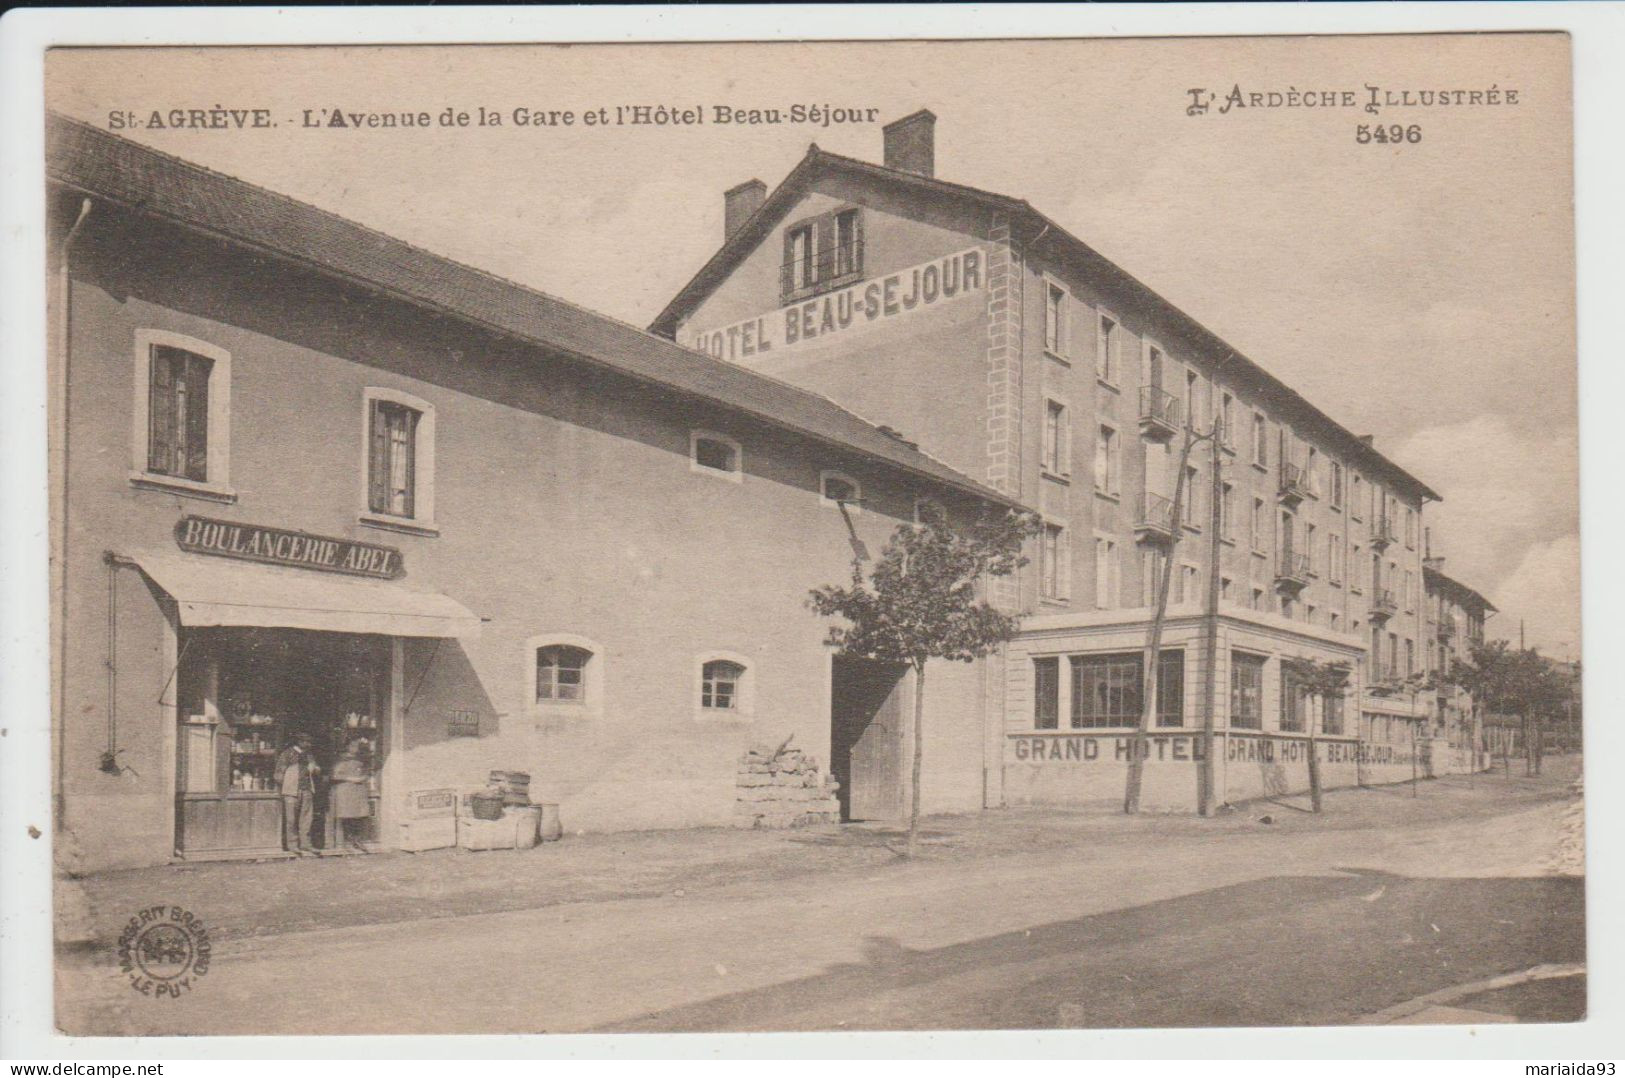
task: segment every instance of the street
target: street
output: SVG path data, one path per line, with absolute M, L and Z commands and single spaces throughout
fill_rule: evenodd
M 68 1033 L 312 1034 L 1119 1027 L 1339 1024 L 1361 1021 L 1565 1021 L 1584 1014 L 1584 877 L 1558 854 L 1572 831 L 1578 758 L 1552 758 L 1540 777 L 1485 775 L 1330 794 L 1318 818 L 1298 798 L 1248 805 L 1218 819 L 1105 817 L 1053 810 L 1019 809 L 926 820 L 923 855 L 905 863 L 885 846 L 890 836 L 865 827 L 791 833 L 707 832 L 577 837 L 529 852 L 382 856 L 327 863 L 167 867 L 85 880 L 97 944 L 62 952 L 58 1020 Z M 128 912 L 158 901 L 182 905 L 215 924 L 209 971 L 177 999 L 154 999 L 133 990 L 109 944 Z M 444 880 L 440 908 L 426 907 L 422 875 Z

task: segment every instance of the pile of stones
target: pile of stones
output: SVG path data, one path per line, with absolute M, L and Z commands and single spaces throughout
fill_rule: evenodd
M 787 742 L 777 748 L 753 748 L 740 757 L 737 774 L 733 826 L 742 829 L 783 829 L 839 822 L 839 804 L 836 792 L 839 783 L 821 772 L 817 758 L 789 747 Z

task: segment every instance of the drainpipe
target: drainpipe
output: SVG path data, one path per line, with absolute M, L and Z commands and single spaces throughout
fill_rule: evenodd
M 55 700 L 53 729 L 56 745 L 56 765 L 53 785 L 56 831 L 65 828 L 66 723 L 66 696 L 65 683 L 68 618 L 67 565 L 70 406 L 69 399 L 71 357 L 70 282 L 69 267 L 72 246 L 92 210 L 92 200 L 83 198 L 74 223 L 64 237 L 59 255 L 56 329 L 58 354 L 57 394 L 59 405 L 57 437 L 60 445 L 52 548 L 52 557 L 56 572 L 58 631 L 55 652 Z

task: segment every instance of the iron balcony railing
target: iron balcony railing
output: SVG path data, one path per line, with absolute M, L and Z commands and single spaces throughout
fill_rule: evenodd
M 1173 503 L 1167 498 L 1151 492 L 1144 492 L 1141 497 L 1136 527 L 1137 531 L 1164 538 L 1171 536 L 1174 532 Z
M 1310 560 L 1308 554 L 1290 551 L 1283 552 L 1280 556 L 1277 569 L 1277 580 L 1282 583 L 1301 586 L 1308 583 L 1310 575 Z
M 1392 522 L 1385 517 L 1378 517 L 1372 521 L 1370 539 L 1373 548 L 1381 550 L 1395 542 L 1397 538 Z
M 1281 466 L 1279 489 L 1279 493 L 1282 498 L 1295 501 L 1300 500 L 1309 493 L 1303 467 L 1295 463 L 1283 462 Z
M 781 267 L 781 292 L 786 300 L 807 295 L 850 282 L 862 272 L 864 251 L 862 239 L 856 239 L 810 255 L 786 260 Z
M 1179 428 L 1181 420 L 1181 402 L 1171 394 L 1157 386 L 1146 385 L 1139 388 L 1140 418 L 1142 425 L 1154 425 L 1162 428 L 1171 433 Z

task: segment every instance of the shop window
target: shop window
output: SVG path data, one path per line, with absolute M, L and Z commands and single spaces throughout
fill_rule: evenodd
M 823 471 L 820 476 L 820 496 L 821 504 L 833 507 L 841 507 L 853 512 L 861 511 L 862 494 L 860 485 L 856 480 L 846 474 L 834 471 Z
M 434 530 L 435 411 L 427 401 L 393 390 L 369 387 L 365 392 L 366 483 L 363 523 L 417 532 Z
M 1306 732 L 1310 714 L 1310 689 L 1287 663 L 1283 663 L 1281 671 L 1281 685 L 1279 729 L 1284 732 Z
M 699 675 L 697 690 L 697 716 L 703 718 L 747 718 L 754 712 L 754 694 L 750 665 L 744 656 L 728 652 L 710 652 L 697 657 L 696 662 Z
M 1072 729 L 1136 727 L 1140 723 L 1145 702 L 1143 692 L 1143 655 L 1139 652 L 1071 656 L 1071 725 Z M 1158 726 L 1181 726 L 1183 710 L 1183 650 L 1171 649 L 1160 653 L 1158 665 Z
M 1232 728 L 1258 730 L 1262 728 L 1264 670 L 1266 657 L 1231 651 L 1231 683 L 1230 724 Z
M 1034 728 L 1040 730 L 1058 730 L 1059 712 L 1059 659 L 1055 657 L 1034 658 Z
M 1345 700 L 1342 693 L 1331 693 L 1324 697 L 1324 712 L 1322 722 L 1322 732 L 1328 735 L 1342 735 L 1344 731 Z
M 724 435 L 698 430 L 690 433 L 690 454 L 691 470 L 700 473 L 710 474 L 736 482 L 742 481 L 742 453 L 738 442 Z
M 131 480 L 139 485 L 159 486 L 225 501 L 234 497 L 229 485 L 230 354 L 203 341 L 157 330 L 143 330 L 136 333 L 134 429 Z

